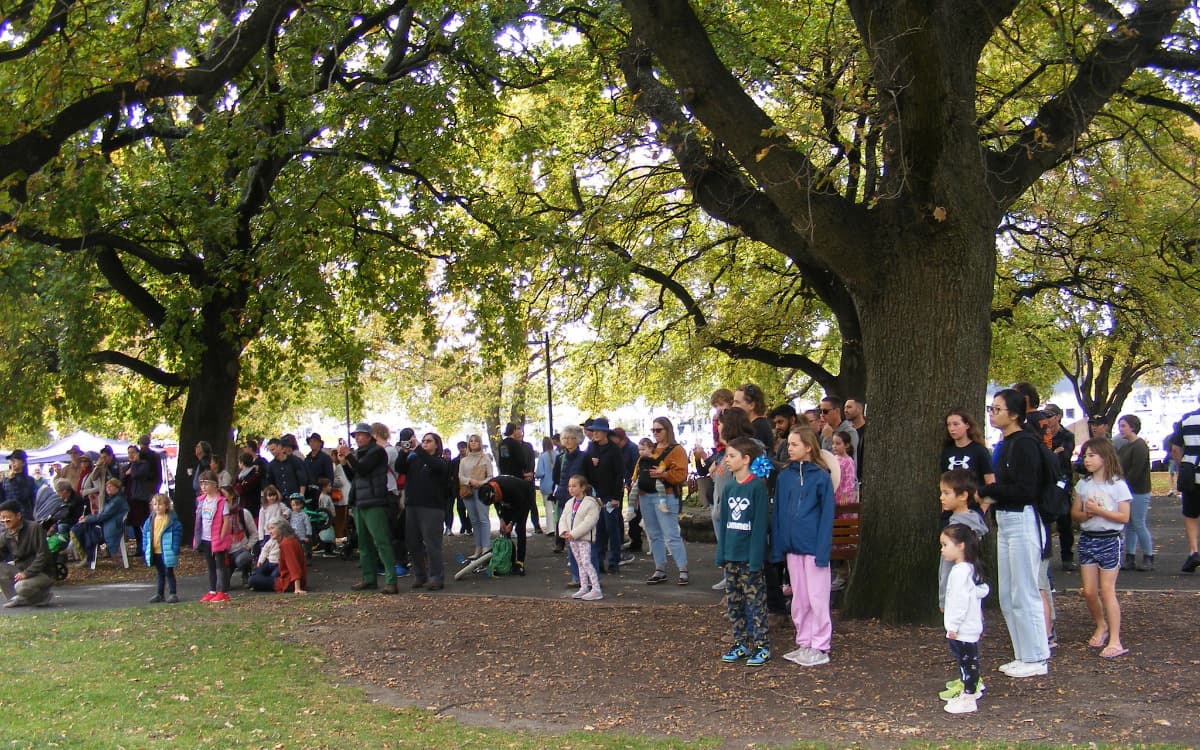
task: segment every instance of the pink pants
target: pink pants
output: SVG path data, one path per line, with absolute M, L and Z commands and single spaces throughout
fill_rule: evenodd
M 569 542 L 572 555 L 575 557 L 579 572 L 580 587 L 600 590 L 600 585 L 597 572 L 591 562 L 591 549 L 592 543 L 586 540 L 573 540 Z
M 830 611 L 831 567 L 817 567 L 813 555 L 787 554 L 786 559 L 792 590 L 791 616 L 796 629 L 796 645 L 826 652 L 831 651 L 832 627 Z

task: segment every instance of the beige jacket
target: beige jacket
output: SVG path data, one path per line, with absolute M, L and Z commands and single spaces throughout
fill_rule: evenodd
M 558 524 L 558 531 L 560 535 L 570 533 L 573 540 L 595 542 L 595 528 L 599 520 L 601 510 L 600 503 L 595 497 L 587 496 L 582 499 L 578 511 L 572 512 L 574 499 L 569 497 L 563 509 Z

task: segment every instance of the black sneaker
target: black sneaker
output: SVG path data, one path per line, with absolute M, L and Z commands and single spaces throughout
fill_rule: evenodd
M 660 570 L 655 570 L 653 574 L 646 580 L 646 584 L 651 585 L 661 584 L 667 580 L 666 574 Z
M 1200 567 L 1200 554 L 1193 552 L 1187 558 L 1181 570 L 1186 573 L 1191 573 L 1195 571 L 1197 567 Z

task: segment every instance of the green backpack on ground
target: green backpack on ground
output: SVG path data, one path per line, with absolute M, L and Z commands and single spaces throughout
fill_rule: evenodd
M 489 572 L 495 576 L 511 574 L 514 557 L 514 544 L 507 536 L 498 536 L 491 544 L 491 557 L 488 564 Z

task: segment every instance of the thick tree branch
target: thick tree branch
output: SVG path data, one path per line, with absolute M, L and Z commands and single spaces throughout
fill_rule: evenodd
M 156 252 L 140 242 L 127 237 L 109 232 L 92 232 L 76 237 L 62 237 L 39 230 L 18 225 L 14 217 L 8 214 L 0 213 L 0 225 L 11 225 L 18 236 L 28 241 L 54 248 L 62 252 L 68 253 L 103 248 L 109 248 L 127 254 L 144 262 L 159 272 L 168 275 L 190 275 L 202 270 L 201 264 L 196 259 L 176 259 Z
M 204 96 L 220 90 L 230 79 L 244 68 L 269 40 L 288 12 L 299 6 L 298 0 L 261 0 L 248 17 L 213 49 L 209 57 L 212 63 L 179 70 L 168 69 L 144 75 L 136 79 L 116 82 L 71 104 L 19 137 L 0 145 L 0 180 L 19 174 L 31 175 L 55 157 L 63 143 L 98 119 L 119 109 L 162 97 L 177 96 Z
M 788 216 L 801 232 L 807 235 L 816 254 L 848 270 L 861 271 L 865 264 L 865 251 L 870 245 L 866 232 L 869 224 L 865 210 L 844 199 L 832 184 L 821 184 L 818 169 L 747 93 L 718 56 L 706 32 L 687 0 L 622 0 L 632 20 L 635 36 L 650 48 L 671 75 L 685 105 L 708 127 L 776 205 L 803 207 L 802 213 Z M 649 66 L 645 56 L 635 56 L 630 64 Z
M 90 353 L 87 358 L 95 363 L 119 366 L 143 377 L 150 381 L 162 386 L 170 388 L 182 388 L 188 385 L 188 380 L 182 375 L 175 373 L 170 373 L 125 353 L 113 350 L 105 350 Z
M 686 118 L 674 93 L 654 76 L 648 65 L 648 51 L 631 44 L 622 55 L 621 66 L 628 88 L 635 100 L 635 106 L 655 123 L 675 158 L 686 183 L 700 206 L 710 215 L 789 257 L 818 296 L 833 312 L 843 335 L 855 340 L 861 340 L 861 328 L 853 298 L 840 278 L 813 256 L 809 236 L 800 232 L 775 203 L 749 182 L 731 159 L 712 154 L 703 144 Z
M 684 308 L 695 329 L 704 333 L 707 346 L 737 359 L 748 359 L 774 366 L 795 368 L 822 385 L 828 392 L 835 392 L 839 390 L 837 377 L 811 358 L 799 354 L 775 351 L 758 345 L 735 341 L 721 335 L 712 328 L 701 306 L 686 287 L 670 275 L 656 268 L 637 262 L 627 250 L 616 243 L 608 241 L 603 243 L 609 250 L 623 259 L 631 272 L 652 282 L 676 298 Z
M 1005 210 L 1031 185 L 1075 147 L 1076 139 L 1134 71 L 1145 65 L 1171 31 L 1188 4 L 1186 0 L 1145 0 L 1136 4 L 1134 12 L 1110 34 L 1101 39 L 1090 54 L 1079 65 L 1075 75 L 1064 91 L 1044 104 L 1013 145 L 1001 152 L 988 154 L 988 182 L 998 210 Z
M 21 59 L 33 53 L 53 34 L 61 30 L 65 23 L 71 7 L 78 0 L 56 0 L 53 8 L 40 28 L 34 33 L 28 37 L 24 44 L 13 49 L 0 51 L 0 64 Z M 20 20 L 20 12 L 28 13 L 32 8 L 35 0 L 29 0 L 12 11 L 8 17 L 0 20 L 0 27 L 4 27 L 9 22 L 15 23 Z

